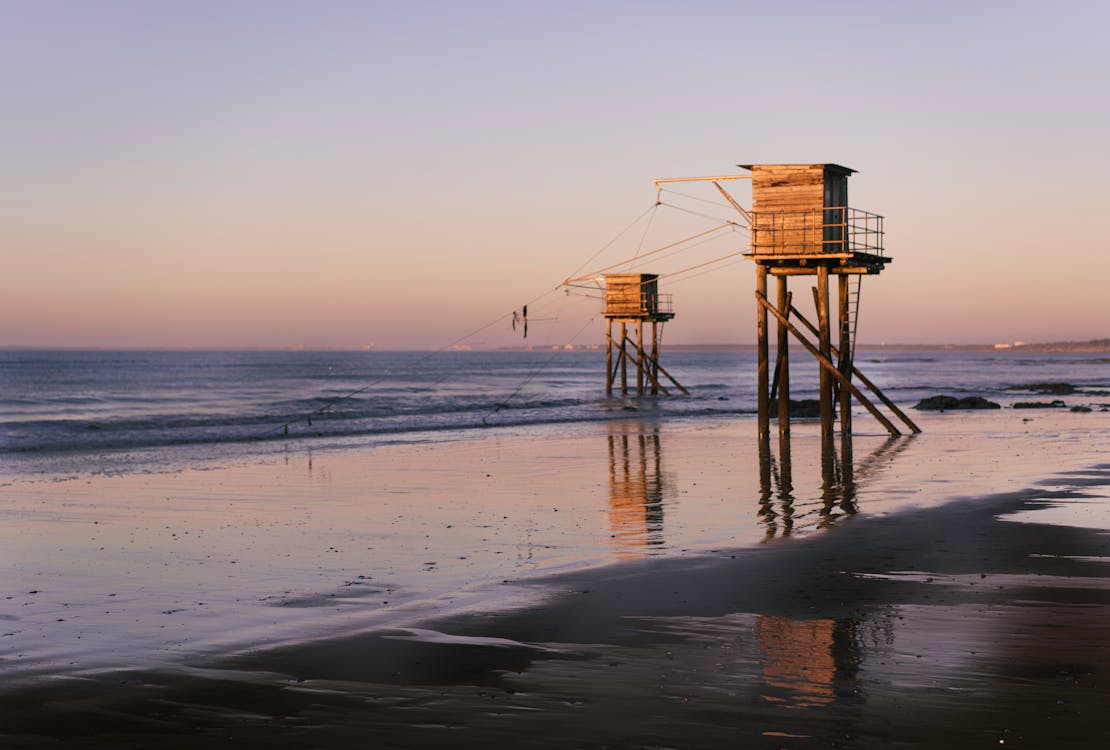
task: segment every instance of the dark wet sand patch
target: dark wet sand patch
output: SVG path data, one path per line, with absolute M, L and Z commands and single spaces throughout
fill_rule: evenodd
M 1103 741 L 1110 694 L 1110 537 L 1102 530 L 999 520 L 999 516 L 1084 497 L 1074 490 L 1030 490 L 882 517 L 860 517 L 819 537 L 698 558 L 641 561 L 551 578 L 535 584 L 554 592 L 544 603 L 512 611 L 465 615 L 423 624 L 424 631 L 382 631 L 302 643 L 172 672 L 123 672 L 47 682 L 5 695 L 0 713 L 0 738 L 4 747 L 160 748 L 221 747 L 261 748 L 594 747 L 1092 747 Z M 1073 484 L 1106 485 L 1105 471 L 1091 470 Z

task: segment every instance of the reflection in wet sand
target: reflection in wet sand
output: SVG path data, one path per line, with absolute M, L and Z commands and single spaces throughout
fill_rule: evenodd
M 618 556 L 635 557 L 647 554 L 651 546 L 663 545 L 664 498 L 675 496 L 674 480 L 663 471 L 659 429 L 655 427 L 634 423 L 618 427 L 619 432 L 611 432 L 608 436 L 610 495 L 610 518 L 611 534 Z
M 834 657 L 835 633 L 838 626 L 845 632 L 841 634 L 841 643 L 852 638 L 851 621 L 839 622 L 830 619 L 800 620 L 777 616 L 759 616 L 753 628 L 763 654 L 762 664 L 763 678 L 768 689 L 762 697 L 766 700 L 776 702 L 788 702 L 797 707 L 811 707 L 829 705 L 835 698 L 834 685 L 837 675 L 837 662 Z M 850 668 L 854 672 L 859 660 L 851 660 Z
M 857 490 L 860 481 L 865 482 L 874 477 L 913 442 L 914 435 L 889 437 L 861 461 L 855 459 L 851 435 L 844 435 L 837 441 L 833 436 L 822 437 L 820 466 L 821 472 L 820 499 L 817 509 L 816 528 L 823 528 L 833 525 L 840 518 L 858 513 Z M 772 452 L 769 439 L 759 442 L 760 490 L 757 514 L 765 529 L 765 539 L 790 536 L 801 517 L 814 511 L 800 511 L 795 491 L 790 436 L 780 437 L 777 459 Z

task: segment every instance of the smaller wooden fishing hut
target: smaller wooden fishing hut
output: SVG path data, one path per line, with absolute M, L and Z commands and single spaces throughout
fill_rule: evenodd
M 671 296 L 658 293 L 658 276 L 654 274 L 605 274 L 604 278 L 606 331 L 606 393 L 611 396 L 616 378 L 620 374 L 620 392 L 627 395 L 629 363 L 636 371 L 636 395 L 643 396 L 650 384 L 650 393 L 669 395 L 669 390 L 660 383 L 661 374 L 683 393 L 688 393 L 659 363 L 661 330 L 664 323 L 674 318 Z M 645 342 L 645 323 L 650 324 L 650 340 Z M 619 337 L 614 337 L 614 324 L 619 324 Z M 634 331 L 635 339 L 629 337 Z

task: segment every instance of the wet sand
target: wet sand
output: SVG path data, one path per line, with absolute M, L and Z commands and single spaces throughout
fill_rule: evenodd
M 822 460 L 819 442 L 802 426 L 788 455 L 775 448 L 761 465 L 745 424 L 720 427 L 605 427 L 602 432 L 521 441 L 505 435 L 427 448 L 317 455 L 315 469 L 331 476 L 310 511 L 284 468 L 239 466 L 152 476 L 85 479 L 104 523 L 153 482 L 235 497 L 239 524 L 271 517 L 299 530 L 304 549 L 268 574 L 259 566 L 293 538 L 270 530 L 232 544 L 179 496 L 173 508 L 193 510 L 173 533 L 191 531 L 208 539 L 192 557 L 234 550 L 250 573 L 228 573 L 231 562 L 197 564 L 180 597 L 207 588 L 214 596 L 212 622 L 180 628 L 174 648 L 127 649 L 94 631 L 113 627 L 86 607 L 84 637 L 102 650 L 82 656 L 78 646 L 27 615 L 25 583 L 72 602 L 94 572 L 69 585 L 73 566 L 96 559 L 90 547 L 67 548 L 54 574 L 8 581 L 0 733 L 4 747 L 691 747 L 1089 747 L 1100 743 L 1110 702 L 1110 463 L 1104 461 L 1106 417 L 1058 415 L 1031 422 L 1006 414 L 928 420 L 926 435 L 902 443 L 864 436 Z M 326 550 L 336 529 L 376 536 L 373 547 L 400 536 L 389 560 Z M 389 529 L 358 526 L 388 490 L 422 512 Z M 52 482 L 4 488 L 24 512 L 51 497 L 76 498 L 76 485 Z M 374 595 L 331 596 L 387 579 L 407 603 L 399 608 Z M 450 547 L 447 524 L 472 523 L 481 509 L 492 526 Z M 160 616 L 122 627 L 130 642 L 174 619 Z M 148 557 L 189 564 L 169 540 Z M 140 602 L 154 584 L 144 578 L 126 615 L 143 620 Z M 121 571 L 107 568 L 97 585 L 126 586 Z M 254 517 L 242 495 L 248 485 L 264 501 Z M 451 567 L 448 554 L 464 547 L 457 572 L 426 570 Z M 401 554 L 419 535 L 429 548 Z M 279 603 L 257 600 L 267 590 Z

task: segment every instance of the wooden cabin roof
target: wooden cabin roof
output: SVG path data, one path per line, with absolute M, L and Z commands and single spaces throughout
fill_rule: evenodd
M 786 164 L 742 164 L 736 165 L 742 168 L 751 171 L 756 167 L 767 168 L 783 167 L 788 168 L 808 167 L 819 166 L 833 171 L 837 171 L 847 175 L 857 172 L 857 170 L 841 165 L 833 163 L 817 163 L 813 164 L 795 163 L 788 163 Z

